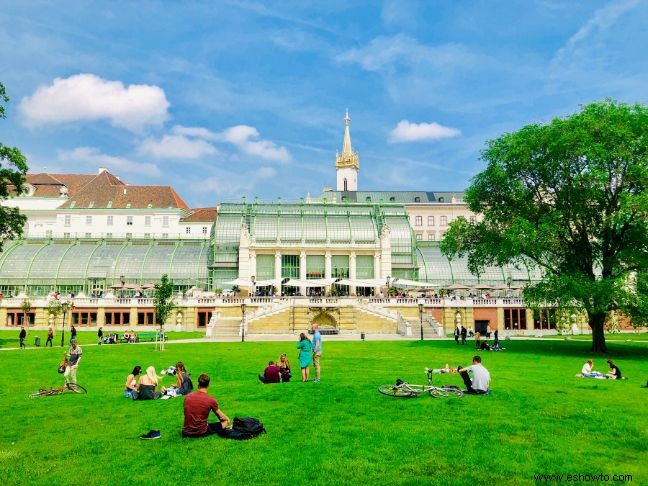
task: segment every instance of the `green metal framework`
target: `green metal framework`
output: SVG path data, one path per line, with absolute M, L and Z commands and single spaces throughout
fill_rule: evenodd
M 194 287 L 207 287 L 207 268 L 208 242 L 201 240 L 121 240 L 73 239 L 27 239 L 5 243 L 0 258 L 0 290 L 6 295 L 23 291 L 30 295 L 44 295 L 54 290 L 64 293 L 81 291 L 89 293 L 95 288 L 106 289 L 111 286 L 121 284 L 122 277 L 125 282 L 137 284 L 158 282 L 163 273 L 167 273 L 178 290 Z

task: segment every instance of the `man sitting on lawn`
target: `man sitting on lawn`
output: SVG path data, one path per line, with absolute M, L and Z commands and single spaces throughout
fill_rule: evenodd
M 457 371 L 460 373 L 466 387 L 466 393 L 471 394 L 484 394 L 489 391 L 490 377 L 490 373 L 481 363 L 481 356 L 474 356 L 472 362 L 473 364 L 467 368 L 459 367 Z M 473 372 L 472 382 L 467 372 Z
M 258 376 L 260 381 L 265 384 L 276 383 L 280 383 L 280 368 L 273 362 L 275 361 L 270 361 L 265 369 L 263 374 Z
M 208 395 L 207 392 L 210 382 L 210 377 L 203 373 L 198 377 L 198 391 L 186 395 L 184 402 L 184 424 L 182 430 L 183 437 L 201 437 L 215 434 L 219 434 L 229 425 L 229 418 L 221 411 L 215 398 Z M 212 410 L 219 419 L 220 422 L 208 423 L 209 412 Z

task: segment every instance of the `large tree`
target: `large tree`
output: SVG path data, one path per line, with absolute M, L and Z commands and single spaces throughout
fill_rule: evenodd
M 8 147 L 0 143 L 0 200 L 6 200 L 9 196 L 21 193 L 23 189 L 23 185 L 28 168 L 26 162 L 26 157 L 15 147 Z M 13 239 L 22 235 L 23 229 L 26 219 L 24 215 L 20 214 L 17 208 L 11 208 L 0 205 L 0 252 L 5 239 Z M 0 119 L 5 119 L 5 109 L 4 105 L 9 101 L 4 85 L 0 82 Z
M 156 322 L 160 327 L 160 349 L 164 350 L 164 327 L 165 323 L 175 307 L 173 300 L 173 282 L 169 279 L 167 273 L 161 276 L 161 282 L 155 285 L 155 289 L 153 301 L 155 309 Z
M 471 210 L 480 215 L 476 223 L 460 218 L 452 223 L 441 245 L 442 251 L 450 258 L 467 255 L 470 270 L 478 274 L 487 265 L 534 265 L 542 271 L 541 282 L 531 283 L 524 290 L 525 299 L 533 306 L 552 305 L 571 311 L 586 311 L 592 332 L 592 351 L 606 352 L 604 325 L 607 313 L 618 309 L 636 324 L 646 324 L 648 315 L 648 197 L 646 190 L 648 179 L 648 107 L 605 101 L 584 106 L 579 113 L 544 124 L 532 124 L 488 142 L 481 155 L 488 167 L 475 177 L 466 193 L 466 200 Z

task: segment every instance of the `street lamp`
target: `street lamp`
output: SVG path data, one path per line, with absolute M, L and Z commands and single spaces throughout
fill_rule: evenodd
M 386 278 L 386 289 L 385 296 L 388 300 L 389 299 L 389 295 L 390 283 L 391 277 L 388 275 Z
M 61 308 L 63 315 L 62 327 L 61 340 L 61 347 L 65 346 L 64 345 L 64 330 L 66 319 L 66 315 L 68 311 L 70 308 L 70 303 L 67 301 L 65 301 L 61 303 Z
M 245 331 L 246 311 L 246 304 L 242 302 L 241 307 L 242 314 L 241 335 L 241 342 L 245 342 Z
M 424 340 L 423 329 L 423 320 L 422 322 L 424 304 L 421 302 L 419 302 L 418 306 L 419 310 L 420 324 L 420 340 L 422 341 Z

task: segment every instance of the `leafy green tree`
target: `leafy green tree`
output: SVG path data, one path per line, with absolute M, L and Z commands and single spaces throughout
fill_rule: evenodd
M 23 186 L 28 168 L 26 162 L 26 157 L 15 147 L 8 147 L 0 143 L 0 200 L 6 200 L 12 194 L 23 192 Z M 2 244 L 5 239 L 13 239 L 22 235 L 24 225 L 26 221 L 26 217 L 19 213 L 18 209 L 6 207 L 0 205 L 0 252 L 2 249 Z M 0 82 L 0 119 L 5 119 L 5 109 L 4 104 L 9 101 L 4 85 Z
M 161 284 L 155 284 L 154 301 L 156 320 L 160 327 L 160 333 L 162 333 L 164 325 L 172 311 L 175 307 L 173 301 L 173 282 L 169 279 L 167 274 L 164 274 L 161 278 Z
M 608 312 L 619 309 L 637 325 L 648 321 L 648 193 L 648 108 L 642 105 L 629 105 L 608 100 L 584 106 L 580 112 L 565 118 L 557 118 L 546 124 L 532 124 L 488 142 L 482 156 L 488 167 L 475 177 L 466 193 L 466 200 L 471 210 L 480 215 L 476 223 L 460 218 L 452 223 L 441 245 L 442 250 L 449 258 L 467 255 L 470 270 L 478 274 L 487 265 L 531 265 L 542 270 L 542 280 L 525 288 L 524 297 L 533 307 L 548 303 L 565 310 L 586 310 L 592 332 L 592 351 L 606 352 L 604 325 Z

